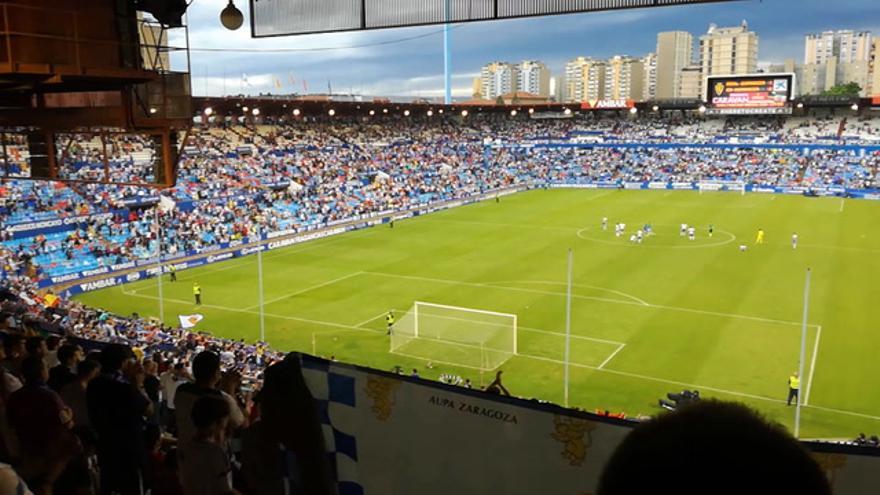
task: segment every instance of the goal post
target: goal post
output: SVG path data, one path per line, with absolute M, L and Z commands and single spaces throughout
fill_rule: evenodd
M 700 180 L 698 183 L 699 194 L 703 194 L 703 192 L 738 192 L 742 195 L 745 195 L 746 191 L 746 183 L 742 181 L 726 180 Z
M 483 370 L 494 370 L 517 353 L 517 316 L 513 314 L 470 308 L 416 301 L 410 311 L 403 315 L 393 327 L 391 337 L 391 352 L 397 354 L 435 362 Z

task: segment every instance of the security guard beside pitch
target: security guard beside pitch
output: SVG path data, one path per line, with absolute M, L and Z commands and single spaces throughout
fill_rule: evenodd
M 389 311 L 385 318 L 387 325 L 387 334 L 390 335 L 392 334 L 392 329 L 395 322 L 395 318 L 393 312 L 394 311 Z
M 170 279 L 170 282 L 176 282 L 177 280 L 176 269 L 174 265 L 172 264 L 173 265 L 168 265 L 168 271 Z
M 193 293 L 196 305 L 201 305 L 201 288 L 200 286 L 197 282 L 193 284 Z
M 792 399 L 794 399 L 796 405 L 799 401 L 799 397 L 800 379 L 798 373 L 794 372 L 788 379 L 789 391 L 788 396 L 787 405 L 791 406 Z

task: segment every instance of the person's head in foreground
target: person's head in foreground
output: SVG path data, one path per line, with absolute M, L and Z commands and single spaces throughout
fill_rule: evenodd
M 743 405 L 712 400 L 704 400 L 662 415 L 636 427 L 616 449 L 601 476 L 597 495 L 682 494 L 765 494 L 831 495 L 829 484 L 823 472 L 807 451 L 781 426 L 769 422 L 754 411 Z
M 225 441 L 225 435 L 229 421 L 230 411 L 228 403 L 221 398 L 213 396 L 203 396 L 198 399 L 193 406 L 191 416 L 196 429 L 196 438 L 200 440 L 215 443 L 219 445 Z

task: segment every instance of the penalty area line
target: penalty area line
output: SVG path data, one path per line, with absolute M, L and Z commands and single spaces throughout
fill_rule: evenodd
M 394 312 L 399 312 L 398 310 L 394 308 L 390 308 L 390 309 L 379 314 L 378 315 L 371 318 L 363 321 L 354 325 L 356 327 L 362 327 L 384 316 L 388 313 L 388 311 Z
M 620 346 L 613 352 L 599 365 L 597 369 L 600 370 L 604 369 L 607 364 L 621 351 L 625 348 L 626 344 L 620 344 Z
M 806 391 L 803 405 L 808 407 L 814 377 L 814 373 L 816 365 L 817 356 L 819 349 L 819 344 L 821 336 L 822 327 L 820 324 L 817 329 L 816 338 L 814 344 L 813 352 L 811 360 L 810 368 Z

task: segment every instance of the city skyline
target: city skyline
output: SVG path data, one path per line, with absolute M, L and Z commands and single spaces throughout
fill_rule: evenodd
M 799 0 L 797 17 L 791 15 L 791 2 L 746 0 L 742 2 L 619 12 L 576 15 L 457 25 L 452 30 L 453 93 L 458 98 L 471 96 L 474 82 L 484 64 L 494 60 L 539 60 L 546 63 L 554 77 L 559 79 L 568 62 L 580 55 L 603 60 L 622 54 L 640 58 L 656 51 L 656 34 L 667 31 L 687 31 L 699 37 L 710 25 L 737 26 L 744 18 L 761 39 L 758 67 L 766 68 L 792 58 L 801 63 L 804 55 L 804 41 L 806 34 L 845 29 L 880 34 L 880 3 L 868 0 L 847 0 L 830 5 L 822 0 Z M 198 0 L 190 6 L 193 88 L 195 94 L 322 93 L 330 87 L 336 92 L 377 95 L 438 97 L 443 90 L 442 37 L 437 26 L 431 27 L 253 40 L 246 28 L 231 33 L 220 26 L 217 17 L 227 0 Z M 202 51 L 207 48 L 221 51 Z

